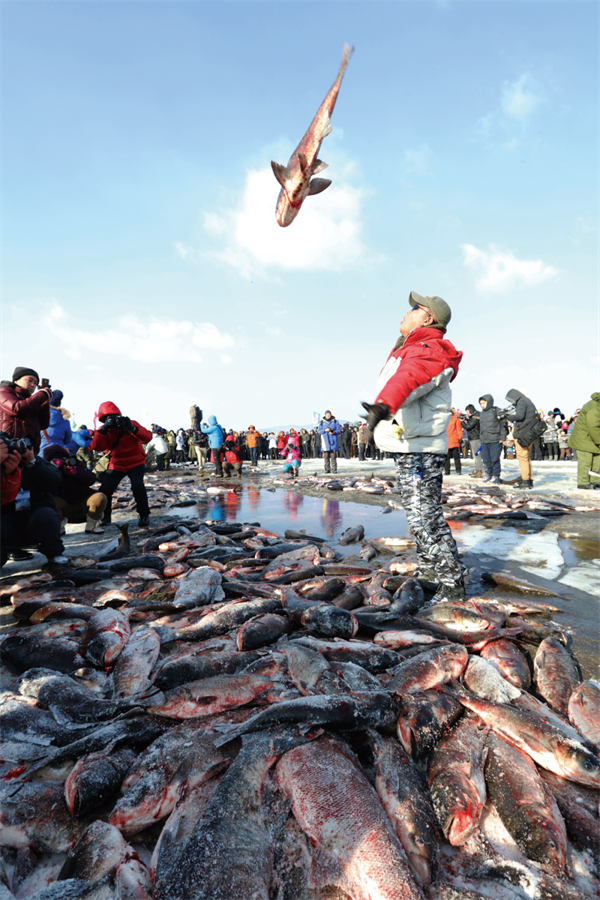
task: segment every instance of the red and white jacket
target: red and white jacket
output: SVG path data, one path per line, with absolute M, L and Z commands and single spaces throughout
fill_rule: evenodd
M 444 336 L 441 330 L 433 328 L 416 328 L 408 336 L 400 348 L 392 350 L 379 376 L 376 402 L 382 401 L 388 405 L 392 414 L 390 418 L 379 423 L 375 431 L 375 441 L 379 448 L 390 452 L 425 452 L 445 454 L 448 448 L 448 437 L 446 428 L 450 420 L 452 399 L 450 383 L 456 376 L 462 355 Z

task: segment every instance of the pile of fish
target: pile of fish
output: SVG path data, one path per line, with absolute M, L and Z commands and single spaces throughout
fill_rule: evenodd
M 0 898 L 48 900 L 373 900 L 516 900 L 578 900 L 599 893 L 600 685 L 582 678 L 567 635 L 549 618 L 559 610 L 537 598 L 473 599 L 460 603 L 430 603 L 437 586 L 415 580 L 410 540 L 380 539 L 388 554 L 379 567 L 347 565 L 323 539 L 290 531 L 281 536 L 252 523 L 224 523 L 192 518 L 163 523 L 132 548 L 124 525 L 118 545 L 73 561 L 60 577 L 45 573 L 0 584 L 0 601 L 12 610 L 13 624 L 0 629 Z M 360 541 L 364 534 L 360 526 L 343 534 L 343 543 Z
M 516 493 L 510 490 L 487 485 L 470 484 L 460 485 L 444 483 L 442 501 L 446 518 L 456 520 L 465 519 L 474 516 L 486 518 L 540 519 L 546 517 L 560 516 L 573 512 L 598 512 L 598 507 L 571 504 L 556 500 L 547 500 L 528 493 Z M 388 495 L 396 492 L 395 480 L 375 476 L 363 477 L 331 478 L 315 475 L 293 479 L 294 486 L 329 490 L 335 492 L 357 492 L 376 495 Z M 388 501 L 388 512 L 395 508 L 402 509 L 402 505 L 392 499 Z M 284 478 L 274 478 L 273 483 L 277 485 L 290 484 Z

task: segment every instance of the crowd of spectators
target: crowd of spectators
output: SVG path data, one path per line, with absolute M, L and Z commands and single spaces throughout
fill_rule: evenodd
M 101 534 L 110 521 L 112 496 L 125 476 L 130 480 L 141 528 L 149 525 L 149 506 L 143 477 L 147 468 L 165 469 L 172 465 L 196 465 L 202 473 L 211 461 L 217 476 L 241 475 L 244 462 L 255 468 L 263 461 L 282 461 L 287 472 L 296 477 L 304 460 L 323 459 L 325 472 L 337 472 L 337 458 L 370 461 L 390 455 L 379 450 L 366 423 L 339 422 L 329 410 L 316 427 L 261 432 L 252 425 L 242 430 L 226 429 L 211 415 L 206 422 L 197 406 L 192 407 L 192 427 L 168 430 L 155 423 L 148 429 L 128 417 L 110 400 L 100 404 L 91 430 L 84 424 L 73 430 L 69 411 L 63 405 L 63 393 L 53 388 L 32 369 L 17 366 L 10 381 L 0 383 L 0 448 L 2 507 L 2 566 L 8 558 L 25 559 L 31 555 L 23 548 L 36 547 L 55 564 L 67 563 L 61 537 L 68 522 L 83 523 L 89 534 Z M 489 393 L 479 399 L 480 410 L 470 403 L 463 412 L 453 409 L 448 429 L 447 474 L 452 460 L 457 473 L 461 474 L 461 460 L 471 457 L 476 461 L 471 476 L 498 482 L 500 459 L 515 456 L 521 465 L 523 487 L 531 486 L 531 459 L 539 462 L 577 459 L 577 487 L 600 488 L 600 394 L 595 393 L 585 406 L 567 418 L 558 407 L 545 413 L 515 389 L 507 393 L 508 409 L 498 409 Z

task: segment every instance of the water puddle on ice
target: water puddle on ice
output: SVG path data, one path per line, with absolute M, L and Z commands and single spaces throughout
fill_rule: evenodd
M 282 489 L 272 492 L 246 486 L 241 493 L 230 493 L 218 496 L 211 500 L 199 502 L 196 507 L 177 508 L 170 511 L 183 517 L 197 514 L 204 519 L 213 519 L 225 522 L 260 522 L 261 526 L 280 534 L 287 529 L 306 532 L 325 539 L 335 546 L 347 528 L 360 524 L 364 526 L 366 539 L 387 536 L 408 537 L 408 528 L 404 511 L 393 510 L 390 514 L 381 514 L 382 507 L 335 499 L 306 496 L 291 490 Z M 344 555 L 354 555 L 360 550 L 360 544 L 335 547 Z
M 493 571 L 502 559 L 519 566 L 526 578 L 528 573 L 586 592 L 580 599 L 554 601 L 566 614 L 556 616 L 556 627 L 573 631 L 575 651 L 588 677 L 597 675 L 599 643 L 598 637 L 600 565 L 598 561 L 598 542 L 563 538 L 550 531 L 535 533 L 499 526 L 492 528 L 470 522 L 452 522 L 451 526 L 460 551 L 478 554 L 482 568 Z M 183 518 L 191 516 L 228 522 L 260 522 L 261 526 L 280 534 L 291 529 L 324 538 L 342 554 L 355 555 L 360 551 L 360 544 L 341 546 L 338 541 L 345 529 L 360 524 L 364 526 L 366 539 L 388 536 L 409 537 L 405 512 L 396 510 L 389 514 L 381 514 L 382 507 L 331 498 L 321 498 L 302 495 L 293 490 L 279 489 L 274 492 L 245 485 L 241 493 L 229 493 L 199 502 L 196 506 L 170 509 L 171 513 Z

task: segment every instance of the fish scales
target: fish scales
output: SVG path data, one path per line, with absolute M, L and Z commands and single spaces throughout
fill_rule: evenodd
M 300 825 L 316 846 L 311 873 L 311 884 L 317 887 L 333 884 L 343 888 L 353 900 L 375 897 L 379 900 L 422 900 L 422 894 L 415 882 L 407 864 L 400 844 L 372 787 L 365 776 L 334 740 L 324 738 L 287 752 L 277 765 L 277 778 L 282 789 L 291 799 L 293 813 Z

